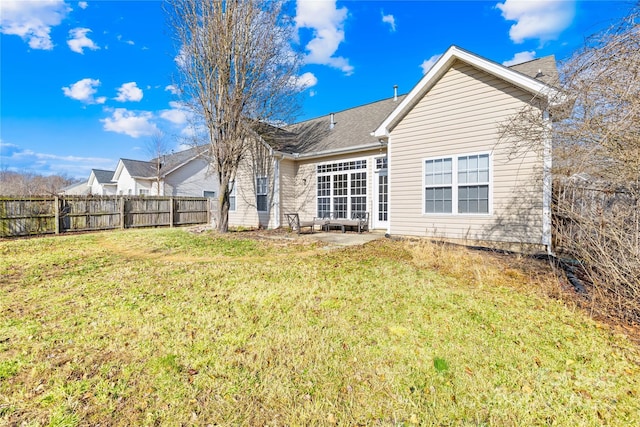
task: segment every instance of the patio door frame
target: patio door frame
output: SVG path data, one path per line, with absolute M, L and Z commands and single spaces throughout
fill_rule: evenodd
M 374 178 L 372 188 L 374 205 L 373 208 L 373 212 L 372 225 L 374 229 L 382 229 L 387 230 L 389 226 L 389 176 L 385 161 L 384 167 L 374 170 Z M 385 204 L 386 212 L 381 212 L 380 206 L 382 202 Z M 381 177 L 385 177 L 386 181 L 383 188 L 380 183 Z M 375 164 L 381 166 L 382 164 L 377 158 Z M 382 214 L 386 214 L 386 219 L 379 219 Z M 386 196 L 386 201 L 381 201 L 381 196 Z M 381 194 L 384 190 L 385 194 Z

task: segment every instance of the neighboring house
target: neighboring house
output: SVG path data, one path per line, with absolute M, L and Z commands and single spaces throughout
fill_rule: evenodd
M 96 195 L 116 195 L 116 183 L 112 181 L 112 179 L 115 171 L 95 169 L 92 169 L 90 176 L 87 183 L 89 190 L 89 194 Z
M 285 225 L 284 213 L 298 212 L 303 220 L 331 213 L 347 218 L 355 211 L 371 212 L 370 226 L 393 235 L 417 236 L 493 246 L 550 248 L 550 210 L 551 120 L 547 101 L 555 91 L 551 85 L 557 75 L 553 56 L 510 67 L 503 66 L 453 45 L 406 96 L 384 100 L 271 131 L 261 131 L 262 141 L 246 157 L 239 170 L 231 197 L 230 226 L 257 226 L 273 228 Z M 548 124 L 549 132 L 542 141 L 532 142 L 541 149 L 512 155 L 512 145 L 499 139 L 499 126 L 527 105 L 537 108 Z
M 83 181 L 78 183 L 72 184 L 66 187 L 59 191 L 58 195 L 86 195 L 90 194 L 89 189 L 87 182 Z
M 218 185 L 216 176 L 209 171 L 209 165 L 205 156 L 207 152 L 201 147 L 196 147 L 176 153 L 170 154 L 148 161 L 143 161 L 127 159 L 120 159 L 117 166 L 112 179 L 116 184 L 116 194 L 123 195 L 146 195 L 179 196 L 213 197 L 217 195 Z

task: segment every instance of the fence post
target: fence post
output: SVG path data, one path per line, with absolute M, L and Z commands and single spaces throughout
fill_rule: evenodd
M 60 234 L 60 208 L 59 197 L 56 195 L 54 198 L 54 209 L 55 225 L 54 230 L 55 228 L 55 235 Z
M 173 197 L 170 197 L 170 211 L 169 213 L 170 217 L 169 219 L 170 223 L 170 228 L 174 226 L 174 214 L 175 206 Z
M 119 207 L 120 217 L 120 228 L 123 229 L 125 228 L 125 209 L 124 196 L 120 196 L 120 203 Z

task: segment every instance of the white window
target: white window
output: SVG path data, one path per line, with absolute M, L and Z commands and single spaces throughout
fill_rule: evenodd
M 489 154 L 478 154 L 462 156 L 424 160 L 424 212 L 428 214 L 432 213 L 489 214 L 490 165 Z
M 452 158 L 444 158 L 425 161 L 425 213 L 452 213 Z
M 267 181 L 267 177 L 258 177 L 256 180 L 256 196 L 257 212 L 266 212 L 268 209 L 267 196 L 268 188 Z
M 367 160 L 357 160 L 317 165 L 317 216 L 326 217 L 331 213 L 337 218 L 348 218 L 353 212 L 363 212 L 367 210 Z
M 485 155 L 475 155 L 458 157 L 458 213 L 464 214 L 469 213 L 489 213 L 489 157 L 486 153 Z
M 149 190 L 147 189 L 139 189 L 139 195 L 143 195 L 144 196 L 149 195 Z
M 236 211 L 236 190 L 235 181 L 230 181 L 228 185 L 230 189 L 229 192 L 229 210 L 232 211 Z
M 216 193 L 215 191 L 211 191 L 203 190 L 203 197 L 208 198 L 214 198 L 216 197 Z

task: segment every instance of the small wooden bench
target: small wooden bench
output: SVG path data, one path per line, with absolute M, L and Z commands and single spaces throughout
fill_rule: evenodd
M 327 220 L 320 218 L 314 218 L 313 220 L 301 221 L 298 213 L 285 213 L 288 223 L 290 230 L 295 231 L 300 234 L 302 228 L 306 227 L 310 228 L 312 234 L 316 225 L 320 226 L 321 228 L 325 226 L 327 222 Z
M 333 212 L 325 216 L 326 222 L 323 228 L 327 230 L 327 231 L 332 228 L 340 228 L 343 233 L 345 233 L 347 227 L 354 228 L 360 233 L 365 230 L 369 231 L 369 212 L 352 212 L 350 219 L 344 218 L 338 218 Z

